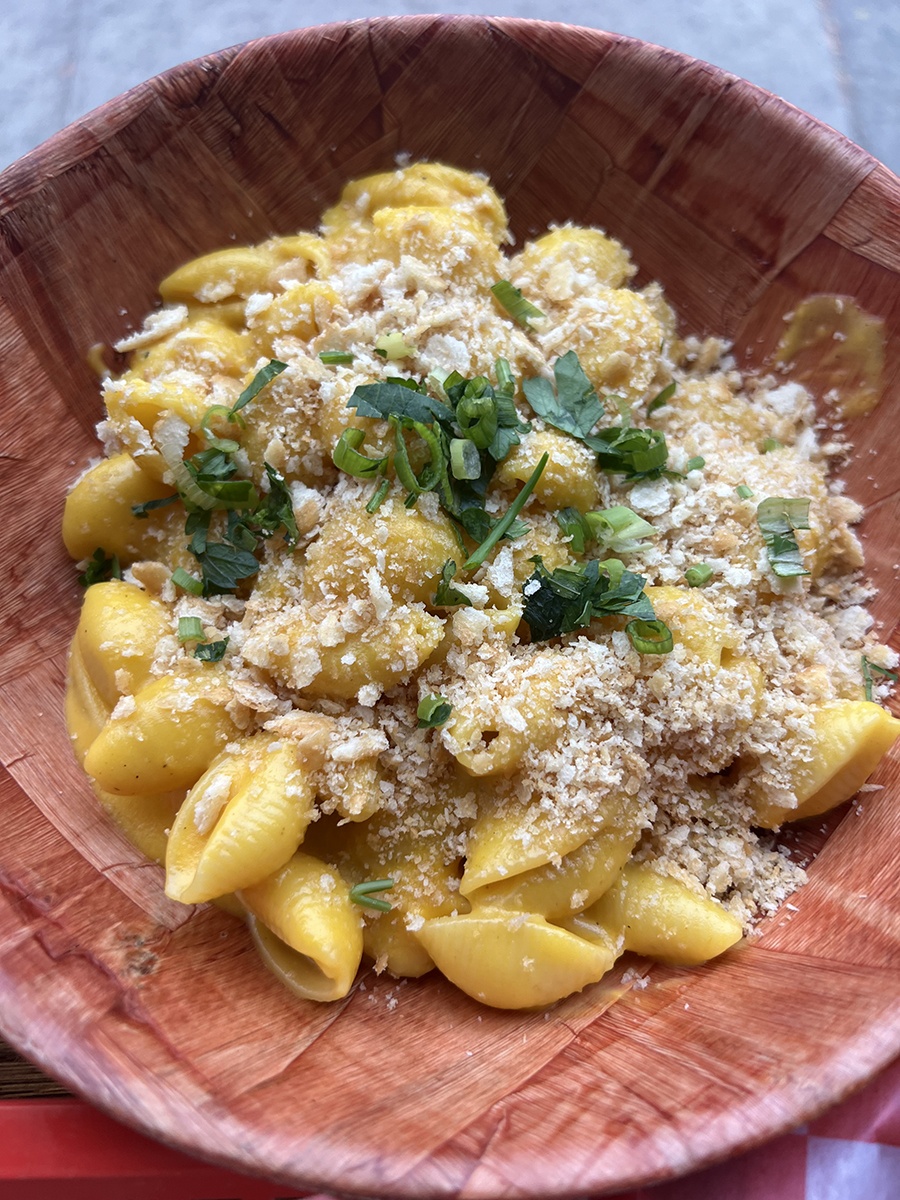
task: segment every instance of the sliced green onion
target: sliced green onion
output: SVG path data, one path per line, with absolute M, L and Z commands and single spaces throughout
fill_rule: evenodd
M 353 363 L 355 356 L 352 352 L 336 350 L 325 350 L 319 352 L 318 356 L 321 362 L 326 365 L 344 365 Z
M 452 711 L 452 707 L 445 697 L 434 695 L 428 695 L 421 700 L 417 708 L 418 728 L 433 728 L 444 724 L 448 719 Z
M 695 470 L 701 470 L 706 464 L 706 460 L 701 456 L 694 456 L 689 459 L 686 465 L 686 473 Z
M 544 313 L 534 305 L 523 297 L 522 292 L 506 280 L 500 280 L 492 286 L 490 290 L 501 307 L 519 324 L 527 327 L 530 320 L 543 317 Z
M 515 378 L 512 372 L 510 364 L 506 359 L 501 357 L 496 360 L 495 367 L 495 372 L 497 381 L 498 389 L 510 394 L 514 393 L 515 387 Z
M 754 496 L 753 490 L 747 485 L 741 483 L 735 490 L 737 496 L 741 499 L 748 499 Z
M 450 467 L 453 478 L 461 480 L 471 480 L 478 479 L 482 472 L 481 459 L 478 448 L 475 443 L 467 438 L 453 439 L 449 442 L 450 452 Z
M 809 529 L 809 516 L 810 500 L 806 498 L 771 497 L 760 502 L 757 508 L 757 522 L 763 536 L 770 565 L 777 576 L 787 578 L 810 574 L 803 565 L 802 555 L 794 534 L 796 530 Z
M 608 509 L 586 513 L 584 519 L 594 538 L 613 549 L 629 548 L 622 543 L 631 543 L 656 533 L 656 528 L 626 506 L 615 506 Z
M 349 892 L 351 902 L 366 907 L 385 912 L 391 911 L 392 904 L 372 894 L 385 891 L 394 886 L 394 880 L 389 878 L 379 880 L 367 881 L 354 885 Z
M 702 587 L 711 579 L 713 572 L 712 568 L 707 563 L 700 563 L 685 569 L 684 576 L 689 587 Z
M 673 648 L 673 639 L 672 632 L 662 620 L 647 620 L 635 619 L 627 623 L 625 630 L 634 648 L 641 654 L 665 654 L 671 652 Z
M 861 666 L 865 689 L 865 698 L 869 701 L 873 701 L 873 692 L 874 680 L 872 675 L 873 671 L 895 683 L 898 682 L 898 674 L 869 660 L 865 654 L 861 656 Z
M 395 361 L 412 356 L 416 353 L 415 347 L 408 346 L 400 332 L 392 332 L 379 336 L 376 340 L 374 349 L 379 356 L 389 361 Z
M 761 444 L 760 449 L 763 454 L 768 453 L 783 448 L 783 443 L 774 437 L 766 437 Z
M 512 526 L 516 518 L 533 491 L 549 459 L 549 455 L 545 452 L 529 478 L 503 516 L 482 544 L 476 549 L 463 566 L 464 571 L 470 571 L 481 565 L 493 548 Z
M 662 407 L 668 404 L 669 399 L 674 395 L 677 386 L 675 381 L 672 381 L 655 396 L 648 406 L 647 411 L 648 416 Z
M 357 451 L 364 442 L 366 434 L 364 430 L 350 426 L 343 431 L 332 453 L 332 460 L 338 469 L 357 478 L 371 478 L 380 474 L 387 462 L 387 457 L 371 458 Z
M 203 592 L 203 584 L 201 580 L 190 574 L 182 568 L 176 568 L 171 577 L 172 582 L 183 590 L 195 596 L 201 596 Z
M 385 478 L 379 484 L 373 495 L 365 507 L 368 513 L 373 514 L 379 509 L 389 490 L 390 486 L 389 480 Z
M 410 494 L 414 504 L 416 496 L 432 489 L 441 477 L 442 470 L 446 470 L 445 452 L 440 437 L 434 428 L 412 419 L 393 416 L 388 419 L 395 432 L 395 443 L 394 468 L 398 478 Z M 409 460 L 409 451 L 404 435 L 404 430 L 408 430 L 418 435 L 424 442 L 430 456 L 429 461 L 417 476 Z
M 240 443 L 232 439 L 221 438 L 214 434 L 209 427 L 211 419 L 218 414 L 230 421 L 234 410 L 223 405 L 215 405 L 208 408 L 201 421 L 200 428 L 210 446 L 230 455 L 240 449 Z
M 490 394 L 463 396 L 456 409 L 456 420 L 464 437 L 480 449 L 485 449 L 490 446 L 497 432 L 499 424 L 499 412 L 496 398 Z M 466 478 L 478 478 L 477 474 Z
M 201 619 L 198 617 L 180 617 L 178 624 L 178 642 L 197 641 L 205 641 L 205 636 Z
M 237 420 L 236 413 L 254 399 L 263 388 L 273 379 L 287 368 L 287 364 L 273 358 L 264 367 L 259 370 L 250 383 L 241 393 L 238 399 L 231 409 L 230 420 Z

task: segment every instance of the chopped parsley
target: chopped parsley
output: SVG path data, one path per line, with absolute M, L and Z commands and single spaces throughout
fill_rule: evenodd
M 105 551 L 102 547 L 98 547 L 86 564 L 84 571 L 78 577 L 78 583 L 85 589 L 96 583 L 112 580 L 122 580 L 122 572 L 118 557 L 114 554 L 107 556 Z
M 457 572 L 457 563 L 452 560 L 447 560 L 442 566 L 440 580 L 433 601 L 434 607 L 471 606 L 471 600 L 461 591 L 452 585 L 452 580 Z
M 652 604 L 644 591 L 645 579 L 625 569 L 624 564 L 618 559 L 593 560 L 577 566 L 556 568 L 552 573 L 546 570 L 539 555 L 532 559 L 536 570 L 523 587 L 524 603 L 523 618 L 528 623 L 533 641 L 543 641 L 588 626 L 593 619 L 611 615 L 628 615 L 650 623 L 656 620 Z
M 452 707 L 445 697 L 434 695 L 428 695 L 421 700 L 417 708 L 418 728 L 434 728 L 446 723 L 452 711 Z
M 774 497 L 761 501 L 757 508 L 757 522 L 763 537 L 770 566 L 777 576 L 786 578 L 810 574 L 803 565 L 801 550 L 794 535 L 796 531 L 809 529 L 809 499 Z
M 392 905 L 387 901 L 374 894 L 385 891 L 395 886 L 392 878 L 377 880 L 365 881 L 357 884 L 350 888 L 349 899 L 355 904 L 375 910 L 385 912 L 391 911 Z
M 898 674 L 869 660 L 865 654 L 861 656 L 861 667 L 865 690 L 865 698 L 869 701 L 873 701 L 873 690 L 875 681 L 872 674 L 874 672 L 894 683 L 898 682 Z
M 211 642 L 201 643 L 196 646 L 194 652 L 194 657 L 201 661 L 216 662 L 221 661 L 225 654 L 230 639 L 227 637 L 223 639 Z

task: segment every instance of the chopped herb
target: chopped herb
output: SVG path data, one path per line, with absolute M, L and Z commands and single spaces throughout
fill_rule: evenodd
M 667 654 L 673 650 L 673 636 L 671 631 L 663 621 L 656 619 L 650 621 L 641 619 L 636 619 L 627 623 L 625 631 L 635 649 L 642 654 Z
M 352 363 L 355 357 L 353 353 L 348 351 L 332 350 L 319 351 L 319 358 L 322 363 L 326 365 L 344 365 Z
M 809 529 L 809 499 L 774 497 L 761 501 L 757 509 L 757 521 L 764 540 L 770 565 L 774 573 L 780 577 L 794 577 L 810 574 L 803 566 L 801 551 L 793 534 L 798 530 Z
M 626 506 L 619 505 L 603 510 L 589 512 L 583 516 L 593 539 L 601 543 L 604 547 L 619 552 L 631 552 L 639 548 L 643 539 L 656 533 L 656 528 Z
M 210 446 L 227 454 L 236 452 L 240 448 L 240 444 L 236 440 L 220 438 L 211 431 L 210 424 L 213 417 L 217 415 L 224 416 L 226 420 L 241 420 L 234 417 L 234 409 L 222 405 L 214 405 L 207 409 L 201 422 L 200 428 Z
M 263 462 L 269 484 L 269 490 L 262 501 L 252 513 L 252 521 L 264 538 L 273 536 L 283 528 L 285 540 L 288 545 L 294 545 L 299 536 L 290 493 L 283 476 L 267 462 Z
M 176 586 L 189 593 L 198 596 L 203 595 L 203 582 L 180 567 L 177 567 L 170 578 Z
M 239 582 L 255 574 L 258 570 L 258 561 L 252 553 L 239 547 L 223 542 L 207 542 L 202 552 L 192 551 L 197 559 L 203 574 L 203 589 L 205 594 L 234 591 Z
M 461 480 L 474 480 L 480 478 L 482 471 L 482 463 L 478 448 L 474 442 L 465 438 L 451 440 L 449 444 L 450 456 L 450 469 L 454 478 Z
M 131 510 L 134 516 L 139 519 L 147 519 L 149 512 L 158 509 L 165 507 L 179 500 L 179 495 L 177 492 L 168 496 L 157 499 L 144 502 L 132 506 Z
M 707 563 L 700 563 L 685 569 L 684 576 L 689 587 L 702 587 L 711 579 L 713 572 L 712 568 Z
M 760 451 L 764 454 L 783 448 L 783 443 L 774 437 L 767 437 L 761 442 Z
M 557 522 L 564 536 L 570 538 L 571 549 L 577 554 L 584 554 L 586 543 L 593 537 L 590 527 L 582 514 L 577 508 L 568 507 L 557 512 Z
M 365 430 L 349 426 L 342 433 L 332 452 L 332 460 L 338 469 L 357 478 L 368 478 L 375 477 L 384 470 L 388 461 L 387 457 L 372 458 L 358 452 L 365 439 Z
M 430 424 L 436 420 L 450 427 L 453 421 L 453 413 L 447 406 L 427 395 L 420 392 L 412 381 L 389 380 L 381 382 L 356 386 L 346 406 L 355 408 L 359 416 L 386 420 L 392 417 L 406 418 L 424 424 Z
M 382 892 L 394 887 L 394 880 L 390 878 L 378 880 L 367 881 L 354 885 L 349 892 L 349 897 L 352 902 L 358 905 L 385 912 L 390 911 L 392 907 L 389 902 L 377 897 L 372 893 Z
M 376 354 L 389 361 L 394 361 L 414 355 L 416 351 L 414 347 L 408 346 L 401 333 L 395 331 L 390 333 L 379 336 L 376 340 L 374 349 Z
M 686 465 L 686 473 L 696 470 L 702 469 L 706 464 L 705 458 L 701 456 L 694 456 L 689 459 Z
M 498 541 L 508 533 L 513 525 L 517 516 L 530 496 L 548 461 L 549 455 L 544 453 L 531 475 L 507 510 L 503 517 L 498 521 L 489 535 L 468 559 L 464 565 L 465 570 L 472 570 L 481 565 Z
M 611 474 L 620 474 L 630 481 L 657 478 L 662 475 L 667 463 L 668 451 L 664 432 L 654 429 L 639 429 L 625 424 L 599 430 L 596 435 L 583 439 L 588 446 L 596 451 L 598 464 L 605 471 Z
M 457 564 L 452 560 L 447 560 L 442 566 L 440 582 L 437 587 L 433 602 L 436 607 L 471 606 L 472 602 L 462 591 L 452 585 L 451 581 L 457 573 Z
M 221 640 L 198 644 L 195 648 L 194 653 L 194 657 L 202 661 L 217 662 L 222 660 L 228 646 L 229 638 L 227 637 Z
M 368 503 L 365 505 L 367 513 L 374 514 L 378 510 L 386 497 L 390 487 L 390 481 L 385 478 L 379 484 Z
M 231 410 L 231 415 L 229 419 L 233 421 L 237 419 L 236 414 L 256 397 L 263 388 L 283 371 L 287 369 L 287 364 L 273 358 L 262 368 L 256 374 L 249 384 L 241 393 Z
M 115 554 L 108 556 L 102 547 L 98 547 L 86 564 L 84 572 L 78 576 L 78 582 L 83 588 L 87 588 L 96 583 L 112 580 L 122 580 L 122 574 L 119 559 Z
M 872 675 L 873 671 L 895 683 L 898 682 L 898 674 L 869 660 L 865 654 L 861 656 L 861 666 L 865 689 L 865 699 L 872 702 L 874 681 Z
M 575 351 L 569 351 L 558 359 L 554 365 L 555 390 L 549 381 L 541 376 L 523 381 L 523 390 L 530 405 L 547 423 L 580 440 L 585 440 L 605 411 L 593 386 L 581 367 Z
M 645 579 L 626 570 L 620 560 L 611 559 L 601 562 L 595 559 L 576 567 L 560 567 L 549 573 L 538 555 L 531 560 L 537 565 L 535 571 L 523 587 L 525 602 L 523 613 L 534 641 L 542 641 L 585 627 L 595 618 L 617 614 L 624 614 L 648 621 L 656 620 L 652 605 L 644 590 Z
M 648 416 L 666 405 L 675 392 L 677 386 L 675 381 L 672 381 L 655 396 L 648 406 L 647 411 Z
M 205 636 L 201 619 L 198 617 L 180 617 L 178 624 L 178 631 L 177 635 L 179 642 L 194 641 L 203 641 Z
M 753 490 L 748 485 L 742 484 L 736 487 L 735 492 L 738 497 L 743 500 L 752 498 L 754 494 Z
M 524 298 L 520 289 L 516 288 L 508 280 L 501 280 L 491 286 L 491 291 L 500 306 L 518 323 L 527 328 L 531 320 L 543 317 L 544 313 L 533 304 Z
M 418 728 L 433 728 L 444 724 L 448 719 L 452 711 L 452 707 L 445 697 L 434 695 L 428 695 L 421 700 L 417 708 Z

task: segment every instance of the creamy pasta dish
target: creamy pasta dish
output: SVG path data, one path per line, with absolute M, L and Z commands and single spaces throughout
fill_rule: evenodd
M 897 658 L 871 634 L 854 503 L 827 479 L 831 447 L 818 444 L 810 395 L 786 377 L 742 378 L 721 341 L 683 338 L 659 286 L 633 287 L 629 252 L 602 230 L 564 225 L 514 247 L 501 200 L 483 177 L 424 163 L 348 184 L 317 231 L 214 252 L 183 265 L 161 283 L 162 307 L 117 348 L 128 368 L 104 380 L 103 457 L 76 481 L 66 503 L 63 536 L 87 590 L 69 661 L 67 718 L 73 744 L 100 801 L 146 854 L 164 864 L 167 895 L 188 905 L 216 901 L 244 916 L 265 963 L 302 997 L 332 1001 L 349 993 L 364 957 L 395 976 L 419 977 L 435 967 L 477 1001 L 507 1009 L 546 1005 L 599 980 L 626 950 L 679 966 L 699 965 L 736 943 L 804 881 L 771 832 L 786 822 L 818 815 L 856 793 L 900 731 L 882 704 Z

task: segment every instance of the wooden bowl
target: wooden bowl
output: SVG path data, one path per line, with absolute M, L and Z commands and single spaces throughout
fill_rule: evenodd
M 73 760 L 61 717 L 66 652 L 81 597 L 57 532 L 67 483 L 97 450 L 98 387 L 85 358 L 91 343 L 116 340 L 154 305 L 156 282 L 182 260 L 215 247 L 309 226 L 347 178 L 391 167 L 398 152 L 486 171 L 506 199 L 519 236 L 566 219 L 605 226 L 632 247 L 645 279 L 661 279 L 687 330 L 731 336 L 742 365 L 766 364 L 790 309 L 808 293 L 841 292 L 884 319 L 890 340 L 881 406 L 850 429 L 857 449 L 846 473 L 849 491 L 868 507 L 863 530 L 885 635 L 893 629 L 900 588 L 895 572 L 900 472 L 900 183 L 845 138 L 761 90 L 700 62 L 612 34 L 514 19 L 419 16 L 326 26 L 264 39 L 181 66 L 113 101 L 44 144 L 1 176 L 0 317 L 3 482 L 0 523 L 6 583 L 0 598 L 0 748 L 4 826 L 0 855 L 0 1028 L 12 1044 L 78 1092 L 135 1127 L 195 1154 L 300 1187 L 371 1196 L 559 1197 L 623 1188 L 680 1174 L 778 1133 L 858 1086 L 900 1050 L 900 893 L 897 755 L 877 775 L 883 785 L 836 825 L 793 909 L 768 920 L 762 938 L 702 970 L 652 970 L 648 987 L 603 983 L 536 1015 L 482 1009 L 435 976 L 405 984 L 369 975 L 345 1002 L 320 1007 L 295 1001 L 261 966 L 241 925 L 211 906 L 190 910 L 163 898 L 161 869 L 143 860 L 101 813 Z

